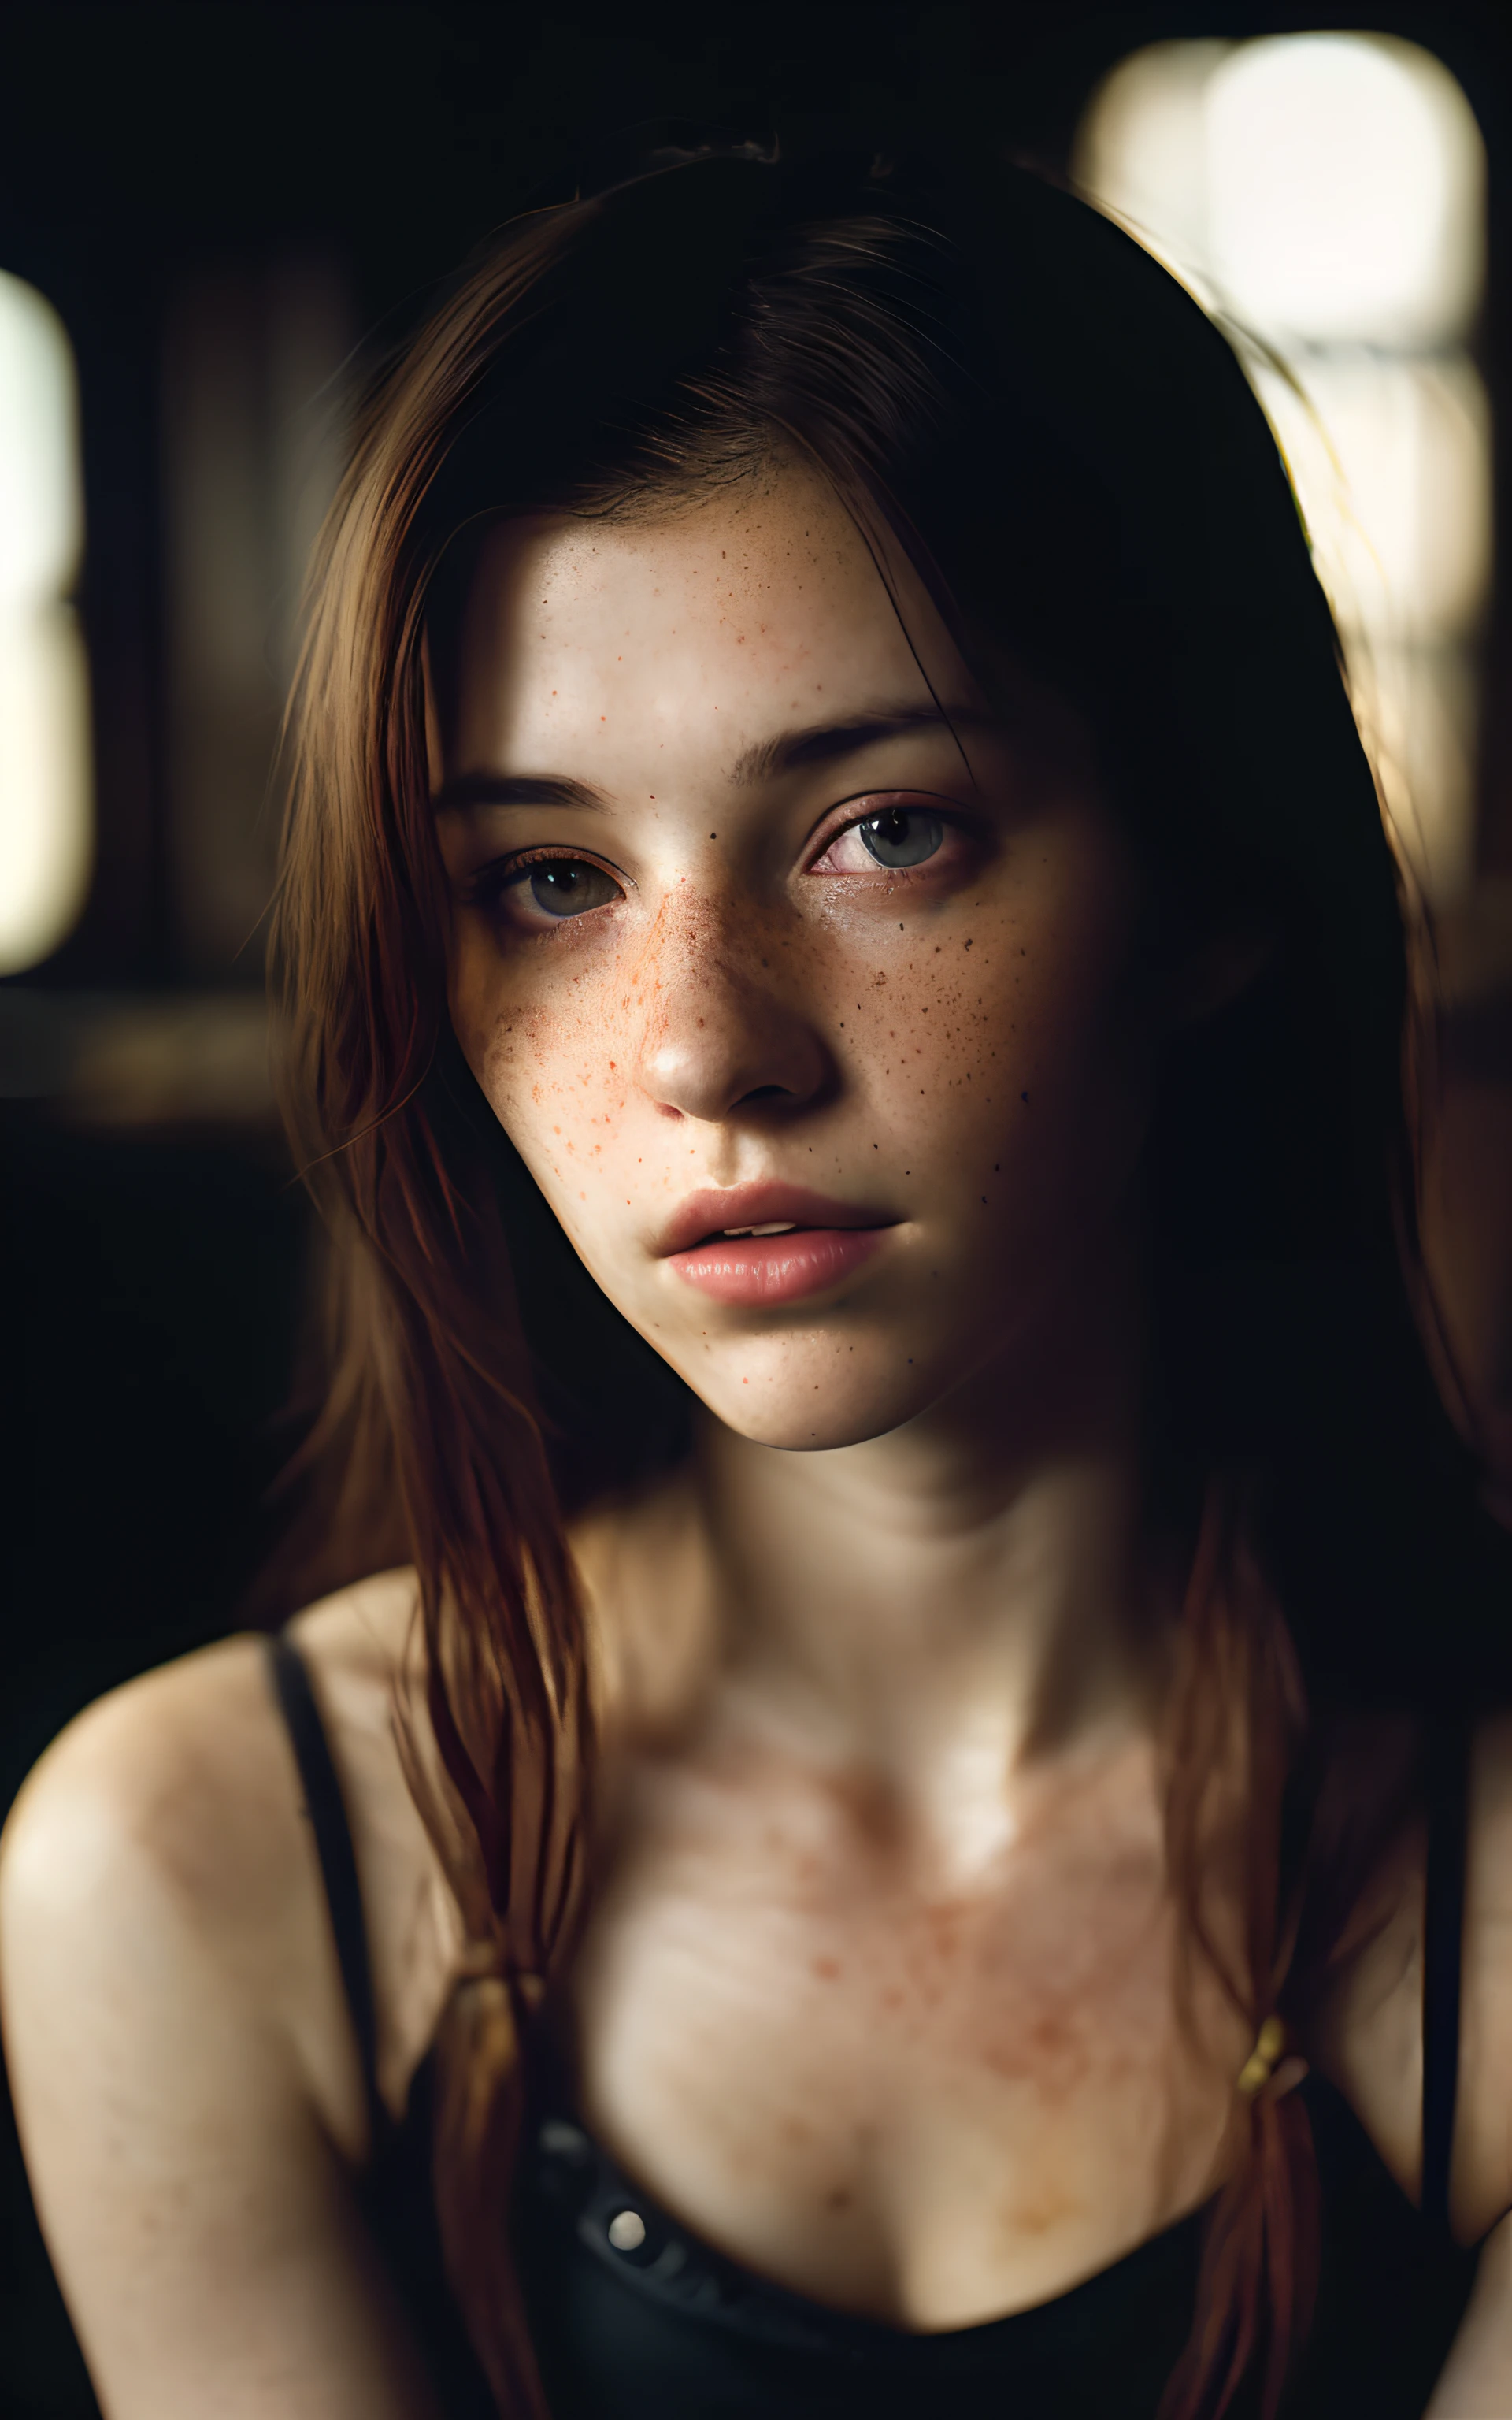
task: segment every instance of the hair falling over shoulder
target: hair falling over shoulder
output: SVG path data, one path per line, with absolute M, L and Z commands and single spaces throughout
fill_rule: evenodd
M 530 2015 L 560 1969 L 586 1900 L 594 1734 L 587 1640 L 563 1509 L 676 1449 L 680 1393 L 588 1284 L 474 1086 L 447 1019 L 448 903 L 429 810 L 424 681 L 442 681 L 471 549 L 488 521 L 532 511 L 610 513 L 657 491 L 733 478 L 783 446 L 816 465 L 849 508 L 904 545 L 979 676 L 1026 661 L 1088 715 L 1159 901 L 1150 949 L 1203 918 L 1264 930 L 1265 970 L 1242 999 L 1173 1050 L 1149 1148 L 1158 1356 L 1149 1423 L 1149 1516 L 1190 1572 L 1174 1642 L 1166 1799 L 1170 1873 L 1191 1940 L 1252 2022 L 1302 2015 L 1321 1986 L 1370 1840 L 1328 1815 L 1330 1755 L 1362 1704 L 1424 1694 L 1426 1648 L 1413 1597 L 1470 1500 L 1471 1483 L 1438 1417 L 1405 1301 L 1393 1202 L 1412 1200 L 1402 1097 L 1405 941 L 1393 862 L 1283 465 L 1233 354 L 1188 295 L 1125 236 L 1075 199 L 1015 170 L 974 180 L 835 157 L 793 166 L 715 153 L 516 224 L 460 282 L 375 387 L 319 551 L 288 742 L 290 799 L 275 939 L 289 1132 L 330 1241 L 329 1388 L 305 1452 L 323 1583 L 409 1558 L 419 1574 L 425 1712 L 445 1780 L 410 1742 L 410 1775 L 461 1902 L 471 1948 L 443 2031 L 437 2189 L 453 2281 L 504 2412 L 542 2410 L 527 2343 L 509 2296 L 505 2216 Z M 1269 2412 L 1305 2322 L 1315 2229 L 1308 2122 L 1297 2098 L 1259 2091 L 1240 2105 L 1249 2145 L 1211 2225 L 1196 2331 L 1167 2402 L 1172 2420 L 1212 2420 L 1257 2364 Z M 1244 1940 L 1221 1952 L 1205 1920 L 1201 1844 L 1214 1781 L 1233 1772 L 1240 1709 Z

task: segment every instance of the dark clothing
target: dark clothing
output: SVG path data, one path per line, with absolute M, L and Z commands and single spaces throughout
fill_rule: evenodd
M 1196 2212 L 1052 2302 L 970 2328 L 919 2335 L 832 2310 L 761 2278 L 690 2236 L 622 2174 L 582 2128 L 542 2060 L 532 2101 L 512 2211 L 516 2255 L 537 2359 L 556 2420 L 894 2420 L 934 2412 L 970 2420 L 1150 2420 L 1191 2326 L 1204 2213 Z M 1464 1740 L 1456 1737 L 1429 1761 L 1428 1937 L 1425 1986 L 1425 2215 L 1406 2202 L 1343 2100 L 1316 2076 L 1303 2084 L 1317 2143 L 1323 2198 L 1323 2246 L 1316 2326 L 1284 2407 L 1286 2420 L 1335 2420 L 1347 2411 L 1376 2420 L 1419 2420 L 1467 2299 L 1474 2260 L 1449 2241 L 1445 2203 L 1458 2059 L 1459 1947 L 1464 1849 Z M 372 1991 L 361 1902 L 345 1809 L 304 1667 L 289 1641 L 270 1641 L 271 1675 L 299 1761 L 342 1971 L 366 2070 L 378 2148 L 363 2190 L 367 2215 L 450 2420 L 497 2420 L 444 2279 L 430 2185 L 430 2067 L 418 2071 L 402 2127 L 386 2118 L 374 2086 Z

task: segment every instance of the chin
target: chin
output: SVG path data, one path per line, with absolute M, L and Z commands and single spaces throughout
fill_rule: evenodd
M 846 1339 L 794 1342 L 766 1338 L 755 1349 L 735 1347 L 699 1368 L 680 1372 L 709 1411 L 730 1430 L 752 1442 L 789 1451 L 833 1450 L 863 1443 L 899 1428 L 926 1409 L 940 1392 L 939 1373 L 920 1361 L 910 1361 L 904 1349 Z

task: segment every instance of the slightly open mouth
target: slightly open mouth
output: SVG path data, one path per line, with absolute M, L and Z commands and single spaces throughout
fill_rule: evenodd
M 857 1272 L 881 1244 L 888 1227 L 858 1226 L 835 1227 L 787 1220 L 775 1220 L 713 1231 L 670 1258 L 678 1277 L 716 1299 L 739 1306 L 770 1308 L 827 1290 Z

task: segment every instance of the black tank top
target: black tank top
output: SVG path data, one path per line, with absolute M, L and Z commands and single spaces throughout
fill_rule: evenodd
M 978 2326 L 921 2335 L 831 2309 L 760 2278 L 687 2233 L 617 2167 L 579 2123 L 544 2058 L 537 2062 L 511 2213 L 513 2241 L 533 2344 L 554 2420 L 897 2420 L 937 2412 L 968 2420 L 1152 2420 L 1191 2324 L 1205 2212 L 1197 2211 L 1054 2301 Z M 1421 2214 L 1403 2197 L 1341 2096 L 1314 2075 L 1300 2087 L 1309 2105 L 1323 2192 L 1323 2238 L 1316 2323 L 1283 2407 L 1285 2420 L 1332 2420 L 1354 2411 L 1377 2420 L 1419 2420 L 1463 2310 L 1475 2259 L 1453 2244 L 1446 2211 L 1458 2066 L 1460 1943 L 1465 1841 L 1465 1738 L 1453 1731 L 1435 1741 L 1428 1759 L 1427 1907 L 1424 1993 L 1424 2195 Z M 270 1676 L 295 1750 L 373 2116 L 374 2159 L 359 2191 L 394 2292 L 427 2363 L 445 2420 L 499 2420 L 445 2280 L 431 2190 L 431 2065 L 418 2069 L 402 2124 L 395 2126 L 376 2090 L 374 1999 L 358 1877 L 342 1794 L 305 1666 L 288 1639 L 270 1640 Z

